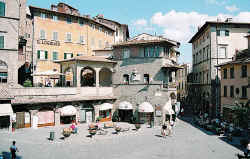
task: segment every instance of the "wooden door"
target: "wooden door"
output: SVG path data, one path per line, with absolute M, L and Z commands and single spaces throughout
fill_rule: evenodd
M 25 112 L 17 112 L 16 115 L 16 128 L 24 128 L 25 126 Z

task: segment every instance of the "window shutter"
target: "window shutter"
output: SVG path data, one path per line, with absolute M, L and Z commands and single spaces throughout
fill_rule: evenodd
M 4 36 L 0 36 L 0 48 L 4 48 Z
M 5 3 L 4 2 L 0 2 L 0 16 L 5 16 Z
M 40 50 L 38 50 L 37 53 L 37 59 L 40 59 Z
M 68 58 L 67 57 L 67 54 L 65 52 L 64 54 L 64 59 Z
M 48 59 L 48 51 L 45 51 L 45 59 Z
M 71 55 L 71 58 L 73 58 L 73 52 Z

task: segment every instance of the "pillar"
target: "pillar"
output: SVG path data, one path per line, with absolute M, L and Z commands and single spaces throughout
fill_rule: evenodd
M 99 87 L 99 73 L 101 68 L 95 68 L 96 76 L 96 87 Z

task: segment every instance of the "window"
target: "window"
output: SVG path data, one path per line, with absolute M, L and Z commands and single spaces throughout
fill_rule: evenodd
M 58 32 L 53 32 L 53 39 L 54 41 L 58 41 Z
M 71 33 L 67 33 L 66 36 L 66 42 L 72 42 L 71 35 Z
M 5 16 L 5 3 L 0 1 L 0 16 Z
M 163 52 L 164 50 L 164 56 L 169 57 L 170 51 L 170 49 L 166 47 L 165 46 Z
M 0 49 L 4 48 L 4 36 L 0 36 Z
M 67 17 L 66 19 L 68 24 L 71 24 L 72 22 L 72 18 L 71 17 Z
M 230 68 L 230 78 L 233 79 L 234 77 L 234 67 Z
M 40 13 L 40 17 L 43 19 L 45 19 L 46 18 L 46 14 L 44 13 Z
M 230 86 L 230 97 L 234 97 L 234 86 Z
M 64 59 L 68 59 L 73 58 L 73 53 L 64 53 Z
M 38 50 L 37 53 L 37 59 L 40 60 L 47 60 L 48 58 L 48 51 Z
M 128 74 L 124 74 L 123 77 L 123 83 L 125 84 L 129 84 L 129 75 Z
M 82 44 L 84 44 L 84 36 L 81 35 L 79 39 L 79 43 Z
M 118 36 L 118 29 L 117 27 L 115 32 L 116 36 Z
M 83 19 L 79 19 L 78 21 L 80 26 L 83 26 L 84 24 L 84 23 Z
M 220 47 L 219 49 L 219 53 L 218 58 L 226 58 L 227 56 L 226 47 Z
M 54 15 L 52 16 L 53 20 L 54 21 L 58 21 L 58 16 Z
M 51 60 L 55 61 L 53 60 L 58 60 L 58 52 L 53 52 L 53 59 Z
M 245 77 L 247 77 L 247 66 L 246 65 L 242 65 L 241 70 L 242 70 L 242 74 L 240 75 L 244 78 Z
M 128 49 L 124 49 L 123 52 L 123 58 L 125 59 L 130 57 L 130 50 Z
M 229 36 L 229 30 L 225 30 L 225 36 Z
M 8 73 L 6 72 L 0 72 L 0 83 L 7 83 Z
M 227 79 L 227 69 L 225 69 L 227 68 L 223 69 L 224 76 L 222 77 L 225 79 Z
M 108 31 L 105 31 L 105 35 L 107 36 L 108 35 Z
M 149 84 L 149 74 L 144 74 L 144 84 Z
M 99 31 L 102 32 L 102 27 L 99 27 Z
M 40 39 L 46 39 L 46 35 L 44 30 L 40 30 Z
M 220 36 L 220 30 L 216 30 L 216 35 L 219 36 Z
M 242 86 L 242 98 L 247 98 L 247 86 Z
M 95 29 L 95 25 L 91 23 L 90 25 L 92 29 Z
M 227 97 L 227 86 L 224 86 L 224 97 Z

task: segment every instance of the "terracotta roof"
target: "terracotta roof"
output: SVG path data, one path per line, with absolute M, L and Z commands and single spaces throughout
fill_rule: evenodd
M 86 16 L 79 16 L 71 14 L 65 13 L 60 12 L 51 10 L 49 9 L 41 8 L 33 6 L 29 6 L 31 12 L 32 14 L 32 9 L 34 9 L 46 11 L 51 13 L 51 12 L 63 15 L 67 15 L 80 18 L 83 18 L 92 22 L 96 23 L 105 27 L 113 31 L 115 31 L 113 28 L 107 25 L 105 25 L 102 23 L 98 22 L 95 20 Z
M 115 61 L 109 60 L 104 57 L 96 56 L 76 56 L 76 57 L 69 59 L 55 61 L 55 63 L 58 63 L 70 61 L 86 61 L 101 62 L 114 63 L 118 63 Z
M 82 101 L 99 100 L 112 99 L 116 99 L 116 97 L 114 96 L 92 96 L 84 97 L 86 96 L 81 96 L 75 97 L 77 96 L 71 97 L 62 97 L 58 96 L 60 97 L 48 98 L 50 97 L 42 98 L 21 98 L 21 97 L 13 99 L 11 102 L 11 104 L 17 105 L 24 104 L 28 104 L 45 103 L 50 103 L 65 102 Z
M 247 25 L 245 26 L 250 27 L 250 23 L 238 22 L 223 22 L 211 21 L 207 21 L 198 31 L 189 41 L 189 43 L 192 43 L 196 38 L 200 36 L 203 31 L 208 27 L 206 26 L 213 25 L 225 25 L 223 24 L 232 25 Z
M 132 40 L 134 41 L 129 41 L 116 44 L 113 45 L 113 47 L 125 46 L 136 45 L 150 44 L 159 43 L 167 43 L 174 46 L 174 45 L 176 45 L 171 42 L 167 40 Z

